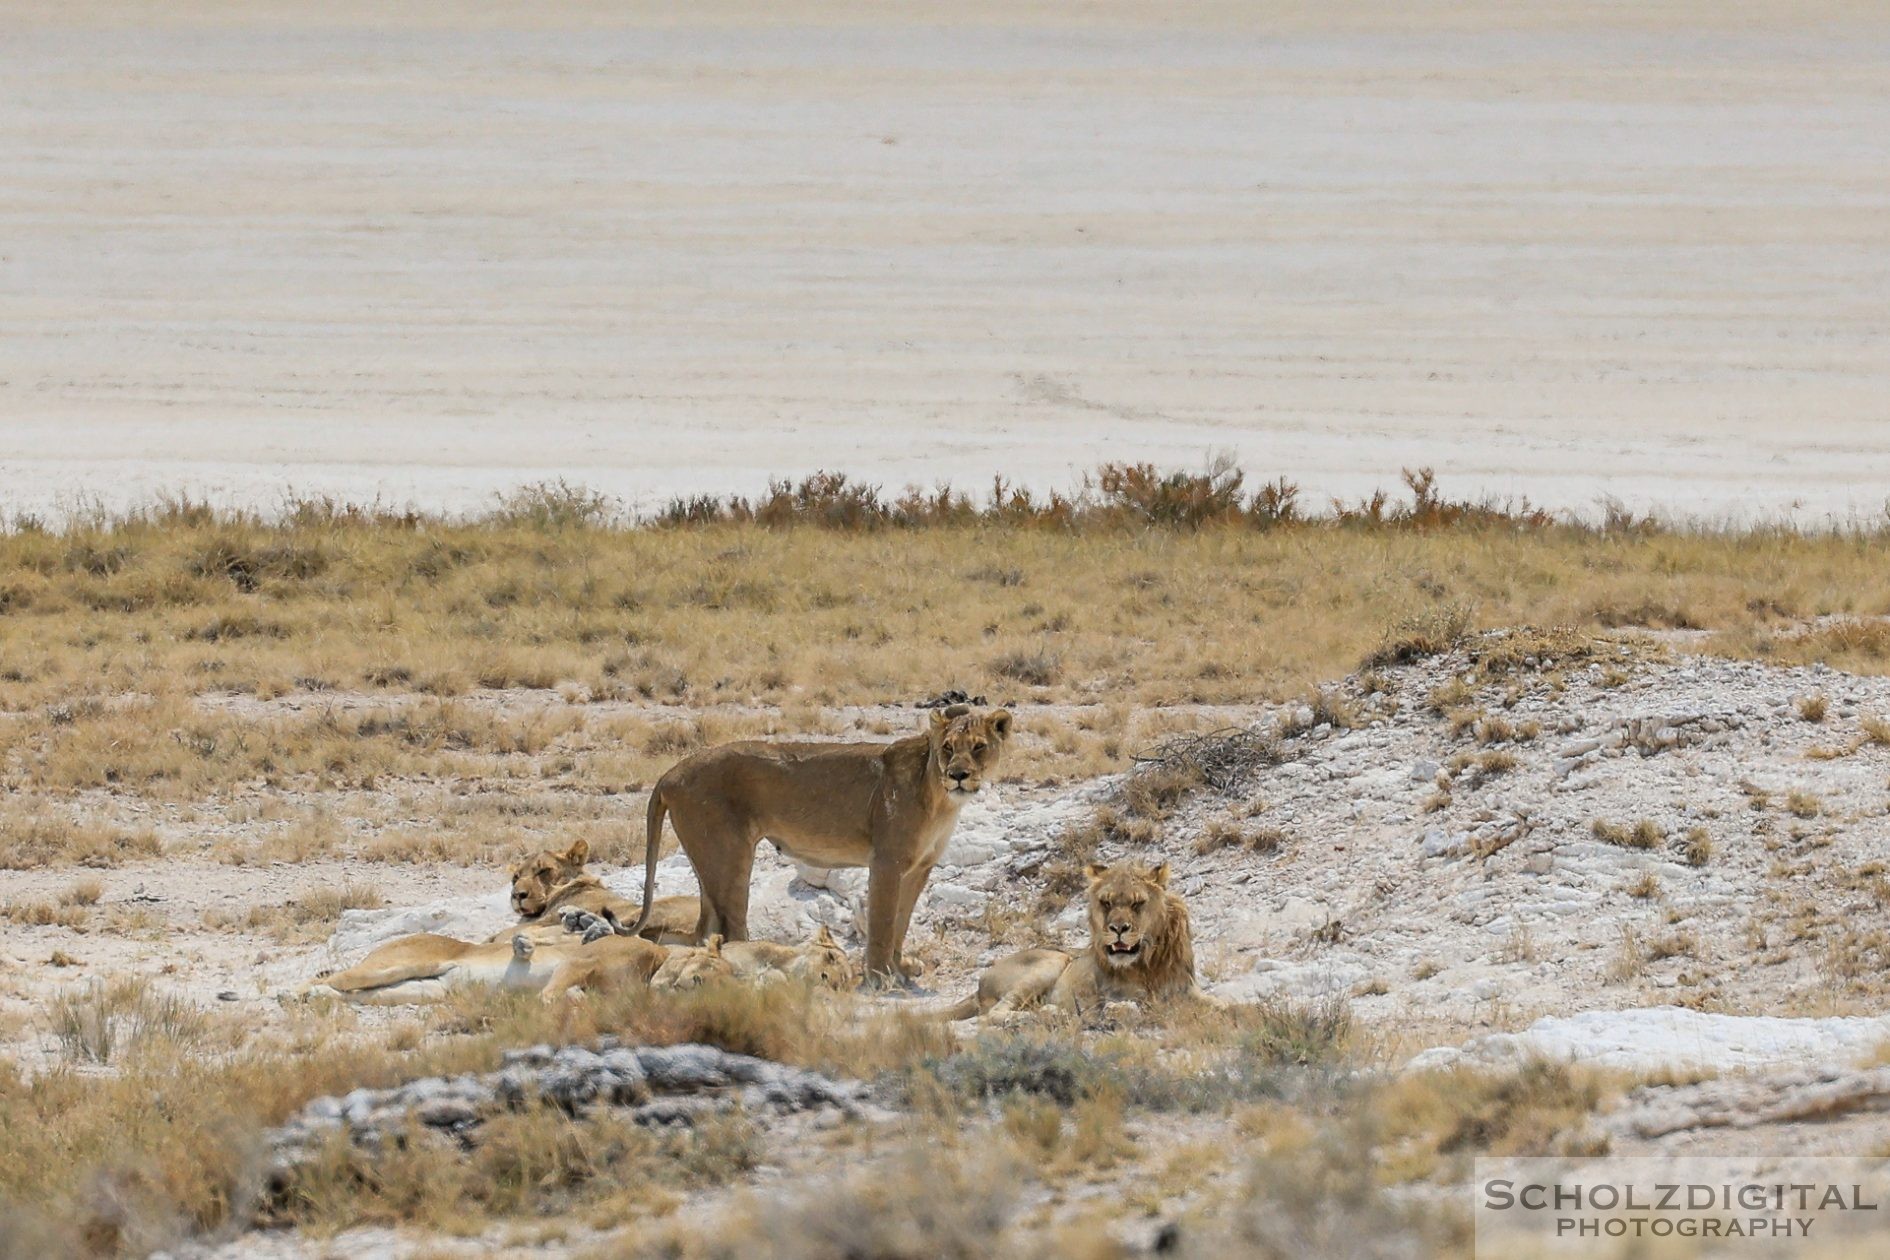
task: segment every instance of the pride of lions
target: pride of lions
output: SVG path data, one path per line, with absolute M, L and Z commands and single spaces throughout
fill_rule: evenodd
M 891 743 L 736 742 L 696 752 L 659 777 L 648 803 L 644 898 L 636 905 L 616 896 L 585 869 L 590 855 L 586 842 L 536 854 L 512 869 L 511 905 L 520 921 L 481 943 L 422 933 L 384 943 L 353 966 L 320 977 L 301 991 L 362 1002 L 399 1003 L 436 999 L 454 986 L 480 983 L 541 991 L 545 1001 L 628 985 L 668 991 L 723 980 L 796 979 L 841 990 L 859 981 L 845 950 L 825 927 L 799 946 L 747 940 L 749 884 L 756 847 L 764 837 L 794 859 L 818 867 L 863 867 L 869 870 L 864 980 L 873 986 L 912 983 L 901 950 L 916 902 L 950 840 L 961 805 L 994 776 L 1014 725 L 1010 713 L 955 706 L 934 712 L 924 731 Z M 1038 1005 L 1075 1012 L 1108 1001 L 1191 996 L 1210 1001 L 1196 983 L 1190 923 L 1183 899 L 1168 889 L 1166 865 L 1091 865 L 1088 871 L 1089 948 L 1078 956 L 1051 949 L 1020 950 L 986 969 L 974 994 L 935 1014 L 948 1020 L 1003 1014 Z M 655 866 L 666 816 L 697 876 L 701 897 L 655 897 Z

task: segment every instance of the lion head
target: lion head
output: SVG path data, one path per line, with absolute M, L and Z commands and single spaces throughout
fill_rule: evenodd
M 589 855 L 589 845 L 584 839 L 578 839 L 565 850 L 545 850 L 529 857 L 515 866 L 511 872 L 511 904 L 514 912 L 524 919 L 543 913 L 556 890 L 581 875 Z
M 733 966 L 722 954 L 723 936 L 712 934 L 704 945 L 697 947 L 674 947 L 650 980 L 651 989 L 674 990 L 698 988 L 714 980 L 732 978 Z
M 1138 981 L 1152 992 L 1193 986 L 1194 978 L 1191 926 L 1184 901 L 1166 888 L 1170 869 L 1165 862 L 1150 869 L 1127 863 L 1115 866 L 1092 864 L 1088 867 L 1088 914 L 1091 930 L 1091 953 L 1104 974 L 1120 979 Z
M 930 727 L 931 756 L 930 764 L 948 793 L 970 795 L 980 790 L 986 778 L 996 772 L 1003 747 L 1012 732 L 1012 714 L 1002 709 L 979 715 L 963 704 L 933 711 Z
M 850 959 L 826 925 L 822 925 L 815 935 L 786 968 L 788 974 L 825 987 L 842 990 L 852 987 L 856 980 Z

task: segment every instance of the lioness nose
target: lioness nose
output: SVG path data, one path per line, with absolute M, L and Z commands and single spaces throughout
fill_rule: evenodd
M 969 771 L 961 768 L 955 768 L 948 771 L 949 777 L 956 782 L 961 782 L 969 777 Z

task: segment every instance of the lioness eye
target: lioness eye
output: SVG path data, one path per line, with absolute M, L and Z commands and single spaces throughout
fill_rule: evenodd
M 1141 909 L 1145 904 L 1145 899 L 1137 899 L 1131 903 L 1131 908 L 1137 910 Z
M 980 742 L 973 745 L 972 751 L 975 753 L 981 753 L 987 750 L 988 745 L 986 743 Z

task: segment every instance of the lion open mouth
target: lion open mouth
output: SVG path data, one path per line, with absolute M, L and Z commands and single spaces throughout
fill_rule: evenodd
M 1107 953 L 1116 957 L 1132 957 L 1139 953 L 1141 948 L 1140 941 L 1130 943 L 1119 939 L 1107 945 Z

